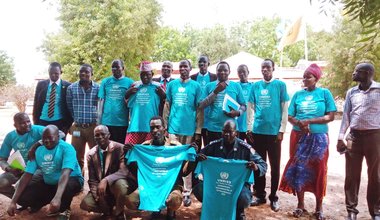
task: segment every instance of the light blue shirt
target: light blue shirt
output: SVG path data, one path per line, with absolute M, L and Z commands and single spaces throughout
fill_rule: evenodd
M 196 127 L 196 113 L 197 107 L 201 99 L 201 88 L 199 84 L 195 81 L 190 79 L 186 82 L 183 82 L 179 79 L 173 81 L 168 85 L 166 93 L 167 97 L 166 98 L 170 105 L 170 112 L 168 124 L 168 132 L 171 134 L 190 136 L 194 135 Z
M 38 147 L 35 153 L 36 158 L 32 161 L 29 161 L 25 170 L 26 173 L 34 174 L 37 169 L 39 169 L 42 171 L 43 177 L 45 183 L 51 185 L 57 185 L 61 176 L 62 169 L 71 169 L 72 171 L 70 175 L 72 177 L 77 177 L 83 187 L 83 178 L 76 156 L 76 152 L 73 146 L 67 143 L 60 139 L 59 142 L 54 148 L 49 150 L 44 146 Z
M 253 183 L 253 172 L 249 169 L 247 169 L 247 161 L 241 160 L 232 160 L 213 157 L 208 156 L 208 159 L 198 163 L 195 173 L 201 173 L 203 176 L 203 200 L 202 205 L 201 220 L 208 220 L 212 219 L 219 220 L 225 219 L 226 220 L 231 220 L 236 219 L 236 211 L 237 201 L 245 182 Z
M 179 174 L 183 161 L 195 161 L 196 153 L 194 149 L 188 145 L 174 146 L 162 146 L 140 145 L 136 145 L 126 154 L 127 163 L 137 162 L 138 170 L 138 185 L 140 200 L 139 210 L 158 211 L 166 207 L 165 202 L 171 191 Z
M 138 91 L 129 98 L 128 102 L 128 106 L 131 115 L 130 124 L 128 128 L 128 132 L 150 132 L 150 128 L 149 124 L 150 120 L 153 116 L 157 116 L 159 113 L 160 98 L 156 92 L 157 87 L 161 85 L 157 82 L 153 82 L 147 85 L 139 83 L 137 87 Z
M 59 81 L 55 82 L 56 84 L 56 94 L 55 99 L 54 112 L 53 117 L 49 118 L 48 115 L 48 109 L 50 101 L 50 97 L 52 85 L 53 82 L 50 82 L 48 88 L 44 105 L 43 106 L 41 114 L 40 119 L 47 121 L 54 121 L 62 119 L 63 117 L 61 110 L 62 109 L 61 106 L 62 105 L 61 96 L 62 84 L 60 78 Z
M 331 93 L 328 89 L 322 88 L 316 88 L 315 90 L 309 91 L 305 89 L 296 92 L 292 98 L 289 108 L 288 112 L 289 116 L 295 117 L 296 119 L 301 120 L 313 118 L 321 117 L 325 115 L 329 112 L 335 112 L 337 109 L 333 97 Z M 328 133 L 328 124 L 310 124 L 310 133 Z M 300 128 L 297 126 L 293 126 L 294 130 L 300 131 Z
M 213 103 L 208 106 L 207 114 L 205 110 L 204 121 L 204 127 L 208 130 L 212 132 L 221 132 L 224 122 L 230 119 L 234 119 L 225 115 L 223 111 L 223 103 L 225 95 L 227 94 L 241 105 L 246 105 L 246 101 L 244 99 L 243 92 L 241 86 L 237 83 L 232 81 L 228 81 L 226 89 L 218 93 Z M 219 81 L 214 81 L 207 84 L 203 94 L 203 100 L 210 94 L 214 91 Z
M 43 126 L 35 125 L 31 125 L 31 130 L 28 132 L 22 135 L 18 134 L 16 130 L 13 131 L 7 134 L 2 144 L 0 151 L 0 157 L 6 159 L 10 156 L 10 153 L 12 149 L 15 151 L 19 150 L 25 162 L 25 164 L 28 160 L 28 153 L 31 146 L 38 141 L 42 139 L 42 134 L 45 127 Z
M 124 100 L 125 93 L 130 87 L 134 81 L 127 77 L 123 77 L 118 79 L 116 79 L 113 75 L 102 80 L 99 91 L 98 96 L 100 99 L 104 99 L 103 113 L 102 115 L 101 124 L 113 126 L 128 126 L 129 118 L 129 112 L 126 104 Z
M 262 80 L 254 83 L 252 87 L 250 96 L 248 101 L 255 105 L 255 109 L 254 124 L 251 132 L 258 134 L 271 135 L 277 135 L 280 129 L 283 109 L 282 108 L 281 103 L 287 102 L 289 98 L 286 87 L 286 84 L 279 80 L 275 79 L 269 83 Z
M 240 132 L 247 132 L 247 113 L 245 112 L 240 116 L 238 117 L 237 122 L 237 131 Z M 250 94 L 250 93 L 252 86 L 253 83 L 249 82 L 245 83 L 239 82 L 237 82 L 241 85 L 243 93 L 244 98 L 246 102 L 248 102 Z

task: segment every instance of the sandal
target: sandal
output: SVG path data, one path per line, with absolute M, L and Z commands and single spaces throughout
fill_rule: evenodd
M 296 218 L 298 218 L 302 216 L 305 210 L 300 208 L 296 208 L 293 212 L 293 216 Z
M 314 217 L 315 216 L 317 220 L 324 220 L 325 218 L 322 211 L 317 211 L 314 213 Z

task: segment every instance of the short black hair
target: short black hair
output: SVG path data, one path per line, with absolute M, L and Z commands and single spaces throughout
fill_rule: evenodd
M 150 122 L 154 120 L 160 120 L 162 124 L 162 126 L 166 128 L 164 120 L 161 116 L 153 116 L 150 120 Z
M 229 71 L 231 71 L 230 66 L 226 61 L 221 61 L 217 64 L 216 69 L 218 69 L 218 67 L 222 64 L 224 64 L 228 66 Z
M 58 67 L 62 73 L 61 64 L 57 62 L 53 62 L 51 63 L 50 63 L 49 67 L 49 71 L 51 68 Z
M 84 67 L 89 68 L 91 69 L 91 73 L 93 73 L 93 67 L 89 64 L 85 63 L 81 65 L 80 68 Z
M 111 65 L 115 62 L 119 62 L 122 68 L 124 69 L 124 62 L 120 59 L 116 59 L 114 60 L 113 60 Z
M 270 63 L 271 61 L 272 67 L 273 69 L 275 66 L 275 64 L 273 60 L 268 58 L 266 58 L 266 60 L 265 58 L 263 62 L 269 61 Z
M 17 121 L 24 117 L 30 117 L 26 114 L 28 113 L 23 112 L 19 112 L 15 114 L 13 118 L 14 121 Z

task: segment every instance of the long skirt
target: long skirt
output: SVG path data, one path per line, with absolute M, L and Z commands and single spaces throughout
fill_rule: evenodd
M 290 157 L 283 173 L 279 189 L 285 192 L 296 194 L 296 192 L 311 192 L 318 198 L 322 199 L 326 195 L 327 175 L 327 163 L 329 152 L 328 150 L 329 140 L 327 133 L 315 134 L 304 134 L 298 131 L 292 130 L 290 138 Z

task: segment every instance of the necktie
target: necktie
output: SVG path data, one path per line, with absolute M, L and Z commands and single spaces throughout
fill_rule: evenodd
M 53 117 L 54 113 L 55 102 L 56 96 L 56 84 L 54 83 L 52 83 L 51 88 L 49 100 L 48 111 L 48 116 L 49 118 Z
M 167 80 L 165 78 L 163 81 L 163 88 L 165 92 L 166 90 L 166 86 Z

